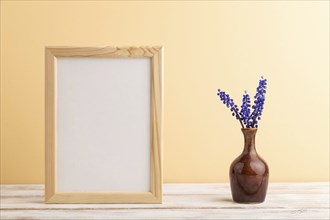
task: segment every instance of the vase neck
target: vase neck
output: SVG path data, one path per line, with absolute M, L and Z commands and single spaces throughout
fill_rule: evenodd
M 256 154 L 255 142 L 255 138 L 257 130 L 258 129 L 252 128 L 245 129 L 247 128 L 243 129 L 242 130 L 244 137 L 244 147 L 243 154 Z

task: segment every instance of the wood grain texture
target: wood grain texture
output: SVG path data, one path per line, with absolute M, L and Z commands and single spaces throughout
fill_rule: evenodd
M 154 55 L 152 58 L 152 78 L 151 82 L 152 86 L 151 102 L 152 110 L 152 136 L 151 144 L 152 142 L 151 157 L 152 162 L 151 170 L 151 191 L 160 202 L 162 199 L 162 163 L 162 151 L 163 113 L 163 52 L 163 48 L 157 51 L 154 51 Z
M 149 47 L 150 46 L 142 47 L 113 47 L 108 46 L 104 47 L 46 47 L 55 57 L 115 57 L 113 58 L 120 57 L 153 57 L 161 51 L 163 47 L 159 46 Z
M 1 219 L 156 219 L 263 219 L 329 219 L 329 183 L 270 183 L 268 193 L 265 202 L 260 204 L 239 204 L 232 201 L 229 183 L 221 184 L 164 184 L 163 204 L 44 204 L 43 200 L 44 194 L 44 185 L 1 185 Z
M 45 165 L 46 169 L 45 178 L 45 202 L 48 203 L 151 203 L 162 203 L 162 153 L 163 109 L 163 47 L 159 46 L 153 47 L 46 47 L 45 52 L 45 147 Z M 120 193 L 107 192 L 101 193 L 95 193 L 91 192 L 85 193 L 61 193 L 57 192 L 57 173 L 56 169 L 57 157 L 57 136 L 56 132 L 57 128 L 57 115 L 56 111 L 57 107 L 56 88 L 57 79 L 56 59 L 59 57 L 90 57 L 125 58 L 150 58 L 152 63 L 151 70 L 152 75 L 151 78 L 151 106 L 152 110 L 151 121 L 152 125 L 151 138 L 151 173 L 150 178 L 151 186 L 150 193 L 138 193 L 140 192 L 128 193 L 124 192 Z
M 56 82 L 57 84 L 56 75 L 56 59 L 54 55 L 46 47 L 45 54 L 45 115 L 45 185 L 46 183 L 45 192 L 45 201 L 47 201 L 55 194 L 56 188 L 56 155 L 57 157 L 56 150 L 56 114 L 57 116 L 56 109 L 57 104 L 56 93 Z

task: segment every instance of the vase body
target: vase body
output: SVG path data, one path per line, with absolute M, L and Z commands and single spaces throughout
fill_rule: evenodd
M 240 203 L 260 203 L 265 200 L 268 184 L 269 171 L 268 166 L 264 160 L 257 154 L 255 146 L 255 138 L 257 130 L 256 128 L 243 128 L 242 130 L 244 137 L 244 149 L 241 155 L 235 159 L 232 163 L 230 167 L 230 180 L 232 195 L 234 201 Z

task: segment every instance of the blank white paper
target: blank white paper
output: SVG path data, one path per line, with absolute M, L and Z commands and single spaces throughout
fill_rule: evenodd
M 147 58 L 57 58 L 57 65 L 57 182 L 57 192 L 145 192 L 150 191 L 151 117 L 151 59 Z

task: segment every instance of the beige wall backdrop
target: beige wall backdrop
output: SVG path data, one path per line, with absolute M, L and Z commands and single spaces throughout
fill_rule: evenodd
M 213 2 L 110 2 L 76 1 L 72 2 L 58 1 L 1 1 L 1 183 L 43 183 L 44 179 L 44 46 L 98 46 L 111 45 L 124 46 L 163 45 L 165 49 L 165 115 L 164 138 L 164 182 L 221 182 L 228 181 L 229 164 L 242 152 L 243 140 L 239 124 L 216 96 L 217 89 L 221 88 L 229 92 L 240 106 L 243 91 L 247 90 L 253 97 L 260 75 L 266 76 L 269 81 L 265 110 L 257 136 L 257 149 L 270 167 L 270 181 L 329 181 L 329 1 L 290 1 L 232 2 L 225 1 Z

